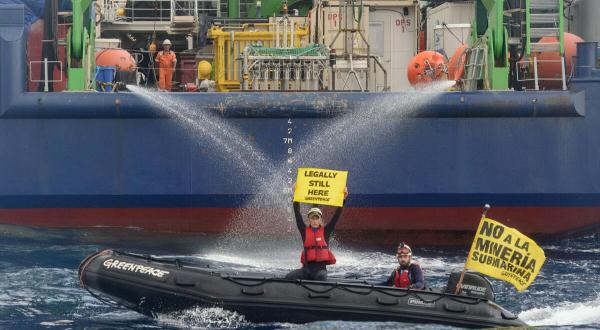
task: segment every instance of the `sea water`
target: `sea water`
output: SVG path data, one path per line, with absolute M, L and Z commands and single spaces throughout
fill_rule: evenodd
M 116 248 L 141 253 L 175 256 L 192 256 L 218 269 L 234 269 L 242 271 L 264 271 L 282 275 L 299 265 L 300 242 L 297 247 L 288 240 L 254 240 L 255 249 L 232 247 L 229 251 L 219 246 L 219 237 L 203 235 L 157 234 L 136 230 L 119 229 L 65 230 L 34 229 L 16 226 L 0 226 L 0 328 L 14 329 L 117 328 L 158 328 L 165 329 L 210 328 L 272 329 L 287 328 L 334 329 L 396 329 L 407 325 L 393 322 L 357 322 L 327 321 L 299 325 L 284 323 L 256 324 L 249 322 L 241 315 L 215 307 L 190 309 L 151 318 L 111 303 L 99 300 L 80 287 L 77 271 L 78 265 L 87 255 L 106 248 Z M 574 239 L 564 239 L 542 244 L 548 258 L 539 276 L 526 291 L 519 293 L 507 283 L 492 280 L 499 304 L 509 310 L 516 313 L 529 324 L 543 328 L 570 329 L 600 329 L 600 241 L 598 233 Z M 329 267 L 330 276 L 361 278 L 371 281 L 384 281 L 396 265 L 393 247 L 349 247 L 336 242 L 333 247 L 338 257 L 338 264 Z M 429 286 L 444 286 L 449 271 L 461 269 L 466 256 L 466 248 L 419 247 L 418 242 L 411 242 L 415 258 L 423 267 Z M 442 329 L 451 327 L 427 324 L 409 324 L 410 329 Z M 280 252 L 280 257 L 275 260 L 267 250 Z

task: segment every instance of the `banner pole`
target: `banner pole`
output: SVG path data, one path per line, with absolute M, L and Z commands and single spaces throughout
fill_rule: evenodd
M 464 279 L 464 276 L 467 270 L 466 263 L 467 263 L 465 260 L 465 264 L 462 272 L 461 273 L 459 280 L 456 286 L 454 294 L 456 294 L 456 295 L 460 293 L 462 287 L 462 283 Z M 484 207 L 483 213 L 482 214 L 481 219 L 485 218 L 487 213 L 491 206 L 489 204 L 485 204 Z

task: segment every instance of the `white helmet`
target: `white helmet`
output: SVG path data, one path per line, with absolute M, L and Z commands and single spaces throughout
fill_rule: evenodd
M 166 45 L 172 45 L 172 44 L 169 39 L 165 39 L 162 44 L 163 46 Z
M 408 245 L 403 242 L 402 242 L 398 245 L 397 250 L 397 255 L 405 255 L 412 256 L 412 250 L 409 245 Z
M 320 219 L 322 216 L 322 212 L 319 208 L 315 207 L 314 207 L 310 209 L 307 214 L 308 216 L 309 217 L 314 214 L 319 216 Z

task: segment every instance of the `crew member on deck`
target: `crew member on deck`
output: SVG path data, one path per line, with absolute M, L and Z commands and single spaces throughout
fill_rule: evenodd
M 304 248 L 301 254 L 301 258 L 302 268 L 293 271 L 286 275 L 286 279 L 296 279 L 325 281 L 327 278 L 327 271 L 326 266 L 337 263 L 335 257 L 328 247 L 328 243 L 337 222 L 342 212 L 343 207 L 338 207 L 335 212 L 331 220 L 324 226 L 322 216 L 322 211 L 316 207 L 311 208 L 307 213 L 309 224 L 306 225 L 300 212 L 300 207 L 298 202 L 293 203 L 295 217 L 298 229 L 302 237 Z M 348 194 L 347 187 L 344 192 L 344 202 Z
M 392 273 L 388 279 L 385 285 L 403 288 L 416 289 L 421 290 L 425 288 L 424 276 L 419 264 L 412 260 L 412 252 L 411 247 L 404 243 L 400 243 L 397 249 L 397 254 L 396 254 L 399 265 Z
M 165 39 L 163 42 L 163 50 L 159 52 L 156 57 L 155 62 L 159 64 L 159 89 L 162 90 L 171 91 L 172 87 L 173 72 L 174 72 L 177 63 L 176 54 L 170 50 L 171 46 L 171 43 L 169 39 Z

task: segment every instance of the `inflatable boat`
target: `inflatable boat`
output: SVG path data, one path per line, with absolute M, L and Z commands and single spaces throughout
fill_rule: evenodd
M 341 279 L 332 279 L 325 281 L 291 280 L 260 273 L 249 273 L 212 269 L 207 265 L 187 260 L 135 254 L 111 250 L 106 250 L 87 257 L 79 266 L 80 285 L 101 298 L 107 297 L 116 302 L 141 313 L 153 315 L 200 306 L 219 307 L 244 315 L 245 319 L 252 322 L 283 322 L 302 323 L 327 320 L 366 321 L 390 321 L 420 323 L 435 323 L 468 327 L 492 327 L 525 326 L 526 324 L 515 315 L 494 303 L 494 294 L 488 281 L 480 275 L 473 273 L 466 274 L 461 295 L 451 294 L 456 284 L 458 273 L 451 274 L 447 288 L 420 290 L 401 289 L 370 284 L 364 281 Z

